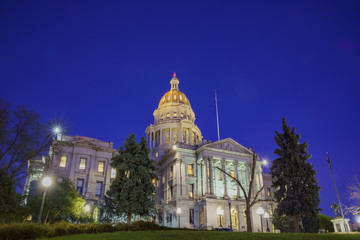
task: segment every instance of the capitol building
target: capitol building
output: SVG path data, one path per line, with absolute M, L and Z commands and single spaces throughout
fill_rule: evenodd
M 175 73 L 170 82 L 170 90 L 161 97 L 158 105 L 153 114 L 155 123 L 149 125 L 145 130 L 151 152 L 149 156 L 158 163 L 159 173 L 159 179 L 156 183 L 156 202 L 157 214 L 156 219 L 161 226 L 200 229 L 231 228 L 235 231 L 246 231 L 247 227 L 244 194 L 233 179 L 238 179 L 245 188 L 249 187 L 250 177 L 249 172 L 253 157 L 253 152 L 230 138 L 214 142 L 204 140 L 201 130 L 195 123 L 196 117 L 189 100 L 185 94 L 179 90 L 179 81 Z M 95 220 L 102 219 L 101 206 L 104 202 L 104 196 L 116 175 L 116 171 L 110 165 L 111 159 L 117 152 L 113 147 L 113 143 L 82 136 L 61 136 L 55 141 L 60 148 L 50 150 L 48 155 L 29 160 L 29 171 L 42 168 L 44 162 L 51 162 L 51 166 L 47 173 L 68 178 L 73 181 L 80 194 L 90 203 L 97 207 L 93 208 L 92 213 Z M 254 187 L 255 194 L 262 187 L 264 188 L 258 197 L 263 200 L 252 206 L 251 218 L 253 231 L 273 231 L 272 214 L 276 203 L 272 201 L 274 192 L 270 175 L 263 172 L 259 158 L 255 168 Z M 31 174 L 27 177 L 23 193 L 28 193 L 32 182 L 42 178 L 42 174 Z M 267 213 L 269 218 L 256 214 L 260 206 Z M 229 173 L 230 177 L 218 169 Z

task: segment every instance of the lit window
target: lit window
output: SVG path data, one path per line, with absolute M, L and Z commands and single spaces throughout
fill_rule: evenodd
M 155 155 L 155 157 L 158 157 L 158 152 L 156 152 Z
M 81 158 L 80 161 L 79 169 L 86 169 L 86 159 L 85 158 Z
M 170 139 L 170 135 L 168 133 L 166 136 L 166 143 L 168 146 Z
M 163 175 L 162 178 L 162 182 L 164 185 L 165 181 L 165 175 Z
M 83 193 L 83 191 L 84 179 L 78 179 L 77 182 L 77 191 L 79 191 L 79 194 L 82 195 Z
M 188 194 L 190 199 L 193 199 L 194 197 L 194 184 L 189 184 L 188 187 Z
M 219 171 L 219 179 L 222 180 L 223 178 L 223 173 L 220 169 Z
M 194 174 L 194 164 L 188 164 L 188 174 L 189 176 L 193 176 Z
M 60 167 L 64 167 L 65 168 L 66 167 L 67 157 L 68 156 L 61 156 L 60 161 L 59 167 L 60 165 Z
M 102 192 L 103 182 L 97 182 L 96 185 L 96 194 L 94 195 L 98 196 L 101 196 L 102 194 Z
M 168 118 L 170 117 L 170 113 L 168 112 L 166 115 L 167 119 Z
M 270 197 L 271 196 L 271 192 L 270 188 L 267 188 L 267 196 Z
M 174 118 L 177 118 L 177 112 L 174 112 L 173 115 Z
M 235 170 L 234 172 L 232 169 L 231 174 L 232 179 L 235 179 Z
M 174 145 L 177 141 L 177 133 L 174 133 L 174 137 L 173 135 L 174 139 Z
M 161 116 L 161 120 L 163 120 L 163 113 Z
M 184 118 L 184 113 L 181 112 L 181 118 Z
M 171 166 L 170 169 L 170 176 L 169 177 L 170 179 L 173 178 L 173 166 Z
M 115 168 L 111 168 L 111 178 L 115 178 L 116 176 L 116 169 Z
M 100 161 L 98 165 L 98 172 L 103 173 L 104 171 L 104 162 Z

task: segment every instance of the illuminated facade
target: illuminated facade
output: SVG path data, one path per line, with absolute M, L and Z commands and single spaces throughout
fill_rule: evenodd
M 154 123 L 147 127 L 146 131 L 151 151 L 150 156 L 159 163 L 159 180 L 157 184 L 157 198 L 158 220 L 159 224 L 170 227 L 182 227 L 199 229 L 226 228 L 230 227 L 230 215 L 233 231 L 246 231 L 245 203 L 243 194 L 236 182 L 221 172 L 218 168 L 222 169 L 241 181 L 244 186 L 249 187 L 249 165 L 252 160 L 252 151 L 229 138 L 214 142 L 204 141 L 200 130 L 195 124 L 195 114 L 192 109 L 189 100 L 184 93 L 179 91 L 179 82 L 175 73 L 170 82 L 172 88 L 160 100 L 158 107 L 154 112 Z M 261 231 L 261 218 L 264 231 L 272 231 L 271 219 L 274 203 L 270 201 L 260 203 L 252 207 L 252 215 L 253 231 Z M 264 185 L 264 189 L 260 195 L 260 199 L 271 199 L 273 192 L 271 185 L 271 176 L 262 172 L 260 160 L 255 173 L 255 191 Z M 271 216 L 268 220 L 256 214 L 256 210 L 261 206 Z M 181 214 L 177 213 L 177 209 L 181 209 Z

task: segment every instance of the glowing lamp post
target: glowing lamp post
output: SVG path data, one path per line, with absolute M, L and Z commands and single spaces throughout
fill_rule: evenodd
M 179 226 L 180 229 L 180 218 L 181 212 L 181 208 L 180 207 L 176 209 L 178 210 L 176 211 L 178 216 Z
M 88 213 L 90 210 L 90 206 L 88 205 L 85 206 L 86 218 L 86 225 L 87 223 Z
M 61 134 L 62 130 L 59 126 L 55 126 L 52 131 L 53 131 L 54 135 L 56 136 L 56 140 L 61 140 Z
M 256 212 L 260 217 L 261 225 L 261 230 L 263 233 L 263 226 L 262 219 L 262 215 L 264 215 L 264 213 L 265 213 L 263 208 L 261 207 L 259 207 Z
M 270 216 L 269 216 L 268 212 L 266 212 L 264 213 L 264 217 L 266 220 L 266 224 L 267 226 L 266 231 L 269 232 L 270 232 L 269 225 L 268 224 L 268 220 Z
M 269 165 L 267 164 L 269 164 L 267 159 L 263 159 L 262 163 L 260 163 L 266 167 Z
M 39 214 L 38 219 L 38 224 L 42 223 L 41 222 L 42 213 L 45 199 L 46 193 L 47 188 L 51 185 L 52 181 L 50 177 L 45 177 L 42 181 L 42 185 L 45 187 L 42 199 L 42 201 Z

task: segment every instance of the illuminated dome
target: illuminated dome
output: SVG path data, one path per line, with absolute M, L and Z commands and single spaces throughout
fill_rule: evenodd
M 164 155 L 168 149 L 171 149 L 175 144 L 186 145 L 197 145 L 201 143 L 203 138 L 200 130 L 195 123 L 195 114 L 186 95 L 178 89 L 179 81 L 175 72 L 170 82 L 171 86 L 170 90 L 164 94 L 160 100 L 158 107 L 153 113 L 154 119 L 154 123 L 147 127 L 145 131 L 148 138 L 148 142 L 150 143 L 151 154 L 156 157 L 160 157 Z
M 164 94 L 160 101 L 158 106 L 159 108 L 164 105 L 167 104 L 184 104 L 189 106 L 190 107 L 191 107 L 190 103 L 188 99 L 185 94 L 180 91 L 179 91 L 178 87 L 179 81 L 176 77 L 176 72 L 175 74 L 174 72 L 173 77 L 170 82 L 171 86 L 171 90 L 170 90 Z

